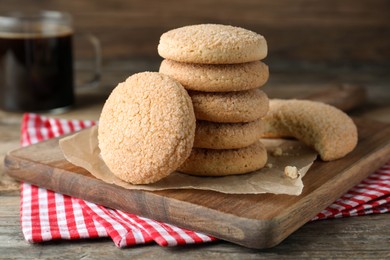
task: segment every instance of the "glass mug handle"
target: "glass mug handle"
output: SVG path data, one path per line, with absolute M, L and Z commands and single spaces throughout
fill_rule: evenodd
M 99 40 L 97 37 L 90 33 L 86 33 L 84 34 L 79 34 L 75 36 L 77 37 L 81 37 L 86 38 L 87 41 L 92 45 L 93 49 L 94 56 L 93 61 L 93 68 L 92 75 L 87 79 L 82 82 L 77 82 L 78 77 L 77 73 L 78 75 L 77 69 L 73 70 L 75 71 L 75 76 L 76 80 L 75 85 L 75 90 L 89 88 L 98 86 L 100 82 L 101 76 L 102 54 L 101 45 Z

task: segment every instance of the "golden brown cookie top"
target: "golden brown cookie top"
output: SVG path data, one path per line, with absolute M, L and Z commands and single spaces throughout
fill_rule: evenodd
M 163 34 L 160 38 L 158 48 L 159 56 L 181 62 L 209 64 L 228 64 L 249 62 L 264 59 L 267 54 L 267 46 L 265 38 L 261 35 L 249 30 L 242 28 L 228 25 L 214 24 L 201 24 L 186 26 L 171 30 Z
M 266 126 L 265 137 L 289 136 L 297 138 L 306 144 L 314 148 L 320 155 L 323 161 L 329 161 L 341 158 L 348 154 L 356 147 L 358 140 L 358 135 L 357 128 L 352 119 L 342 111 L 330 105 L 314 101 L 289 99 L 291 100 L 271 99 L 269 113 L 263 118 Z
M 131 76 L 124 82 L 120 83 L 112 92 L 103 107 L 99 122 L 98 138 L 102 158 L 113 173 L 122 180 L 135 184 L 145 184 L 155 182 L 167 176 L 183 163 L 190 154 L 194 139 L 195 125 L 195 117 L 190 97 L 180 83 L 167 76 L 154 72 L 143 72 Z

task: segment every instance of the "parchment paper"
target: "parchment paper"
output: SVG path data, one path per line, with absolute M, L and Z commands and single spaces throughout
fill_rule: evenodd
M 232 194 L 257 194 L 266 193 L 296 195 L 301 194 L 303 187 L 302 179 L 310 167 L 317 156 L 316 152 L 297 141 L 292 140 L 272 139 L 262 139 L 268 150 L 268 159 L 267 166 L 260 170 L 247 174 L 222 177 L 200 177 L 174 172 L 167 177 L 154 184 L 142 185 L 133 185 L 125 182 L 116 177 L 108 168 L 100 156 L 100 150 L 98 146 L 97 131 L 97 126 L 93 127 L 61 139 L 59 143 L 65 157 L 68 161 L 89 171 L 95 177 L 107 183 L 114 184 L 128 189 L 147 190 L 151 191 L 155 190 L 174 189 L 190 189 L 211 190 L 223 193 Z M 298 176 L 295 180 L 284 175 L 284 168 L 287 166 L 295 166 L 298 170 Z

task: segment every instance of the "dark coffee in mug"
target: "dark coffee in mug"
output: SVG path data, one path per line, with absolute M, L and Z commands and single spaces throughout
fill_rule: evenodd
M 0 32 L 0 107 L 5 110 L 12 111 L 42 111 L 68 107 L 74 103 L 73 80 L 72 39 L 72 30 L 62 26 L 58 26 L 55 33 L 51 33 L 46 35 L 44 31 L 40 32 L 26 33 L 16 33 Z

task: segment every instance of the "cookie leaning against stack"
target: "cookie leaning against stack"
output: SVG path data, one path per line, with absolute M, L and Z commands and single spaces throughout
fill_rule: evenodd
M 114 175 L 124 181 L 134 184 L 146 184 L 153 183 L 167 176 L 178 168 L 190 154 L 193 145 L 195 129 L 195 117 L 191 100 L 186 91 L 181 84 L 167 76 L 156 72 L 142 72 L 131 76 L 117 86 L 112 92 L 104 105 L 99 119 L 98 138 L 102 158 Z
M 267 56 L 267 45 L 264 37 L 254 32 L 242 28 L 225 25 L 211 24 L 201 24 L 178 28 L 167 32 L 161 36 L 158 51 L 163 58 L 159 71 L 173 78 L 182 84 L 187 90 L 192 100 L 197 121 L 195 135 L 194 148 L 190 156 L 179 169 L 182 172 L 195 175 L 212 176 L 220 176 L 234 174 L 241 174 L 263 168 L 267 160 L 267 153 L 262 143 L 258 141 L 264 130 L 262 119 L 267 113 L 269 105 L 268 97 L 260 88 L 267 82 L 269 74 L 267 65 L 260 61 Z

